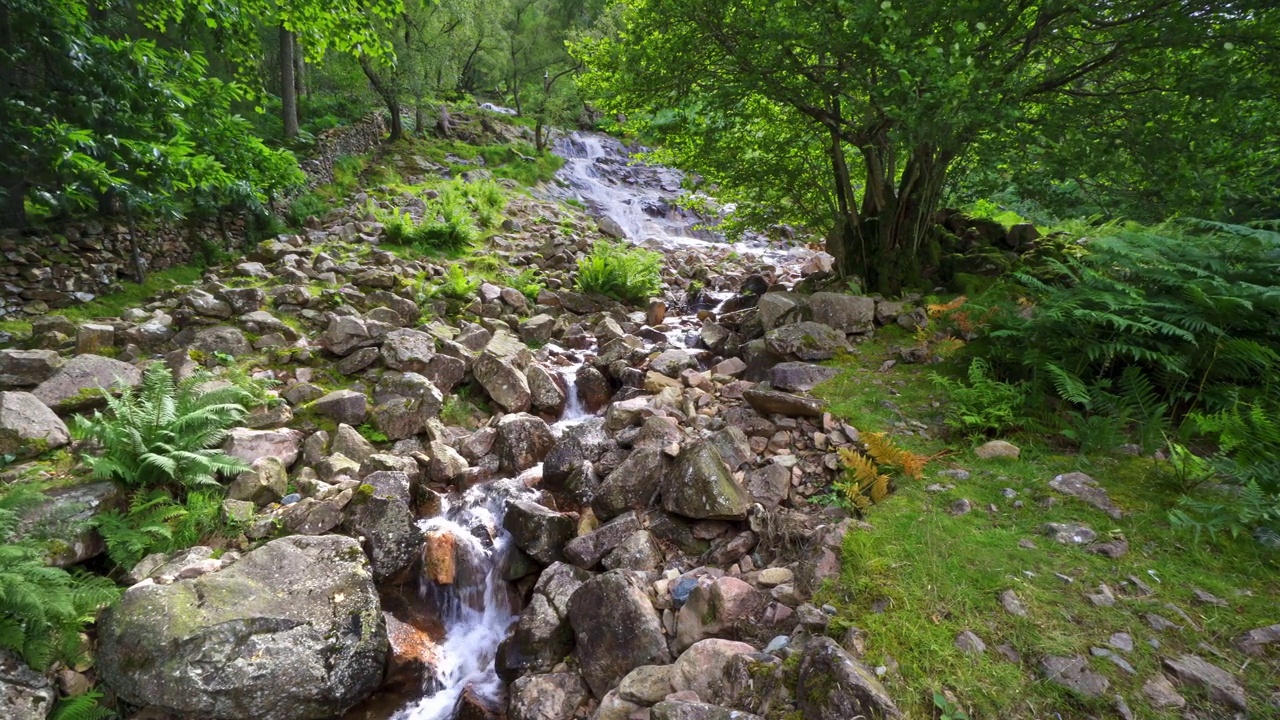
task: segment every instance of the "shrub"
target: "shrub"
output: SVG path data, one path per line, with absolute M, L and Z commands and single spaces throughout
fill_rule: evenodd
M 19 485 L 0 494 L 0 649 L 15 653 L 34 669 L 43 670 L 56 660 L 73 665 L 80 653 L 80 634 L 97 609 L 115 600 L 119 592 L 110 579 L 69 572 L 60 568 L 46 566 L 43 550 L 37 540 L 18 538 L 19 521 L 25 512 L 41 501 L 40 494 Z
M 536 302 L 539 295 L 545 286 L 539 273 L 535 268 L 530 267 L 523 270 L 511 280 L 511 286 L 522 294 L 532 302 Z
M 578 260 L 576 283 L 577 289 L 583 292 L 602 294 L 624 302 L 639 303 L 659 294 L 662 288 L 661 275 L 662 256 L 657 252 L 602 241 L 594 243 L 591 254 Z
M 452 264 L 448 269 L 440 284 L 435 286 L 431 290 L 431 294 L 457 300 L 468 300 L 473 299 L 481 283 L 480 280 L 471 278 L 459 264 Z
M 301 227 L 309 217 L 323 218 L 331 209 L 330 203 L 323 197 L 313 192 L 309 192 L 301 195 L 291 201 L 287 213 L 287 219 L 293 227 Z
M 865 433 L 863 441 L 864 451 L 859 452 L 849 448 L 838 448 L 838 454 L 846 472 L 833 483 L 834 494 L 832 498 L 837 504 L 860 512 L 868 509 L 872 504 L 882 502 L 888 495 L 891 488 L 891 476 L 883 470 L 893 471 L 911 480 L 920 480 L 928 459 L 898 447 L 885 433 Z

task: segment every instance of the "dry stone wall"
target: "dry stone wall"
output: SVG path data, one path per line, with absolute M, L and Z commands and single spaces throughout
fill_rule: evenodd
M 91 221 L 72 223 L 37 236 L 12 234 L 0 236 L 0 318 L 41 314 L 52 309 L 90 301 L 133 276 L 128 228 L 122 224 Z M 205 244 L 212 243 L 220 247 L 242 247 L 249 237 L 242 219 L 227 223 L 226 234 L 214 222 L 191 229 L 187 224 L 161 224 L 139 229 L 138 237 L 145 270 L 154 271 L 190 262 Z M 339 157 L 369 153 L 385 137 L 385 121 L 380 113 L 372 113 L 354 125 L 328 130 L 319 136 L 313 153 L 299 163 L 308 177 L 308 188 L 332 181 L 334 164 Z

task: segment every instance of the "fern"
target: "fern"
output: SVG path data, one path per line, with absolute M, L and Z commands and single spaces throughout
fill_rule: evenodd
M 1019 385 L 999 381 L 990 376 L 990 366 L 981 358 L 972 358 L 967 371 L 967 382 L 962 382 L 934 373 L 930 375 L 932 382 L 948 394 L 945 422 L 953 429 L 968 433 L 985 434 L 998 432 L 1015 427 L 1019 423 L 1017 412 L 1024 402 L 1024 389 Z
M 862 439 L 867 453 L 861 453 L 849 448 L 840 448 L 837 453 L 846 469 L 845 475 L 834 484 L 841 503 L 859 511 L 865 511 L 873 504 L 881 502 L 889 495 L 891 488 L 891 476 L 883 471 L 880 466 L 893 468 L 903 475 L 914 480 L 920 479 L 927 458 L 909 452 L 897 446 L 883 433 L 866 433 Z
M 914 480 L 920 480 L 928 458 L 907 451 L 899 447 L 884 432 L 867 433 L 862 437 L 868 453 L 877 464 L 894 468 L 907 477 Z
M 104 697 L 102 693 L 95 691 L 90 691 L 80 696 L 61 699 L 56 707 L 50 715 L 48 720 L 113 720 L 118 717 L 117 713 L 100 705 Z
M 213 448 L 225 439 L 228 429 L 245 415 L 244 403 L 254 401 L 251 393 L 235 384 L 209 389 L 205 386 L 213 377 L 202 372 L 175 384 L 172 374 L 163 363 L 153 363 L 145 372 L 141 389 L 125 389 L 118 398 L 107 396 L 108 415 L 95 411 L 93 417 L 75 416 L 72 431 L 76 438 L 90 443 L 96 451 L 83 454 L 82 458 L 97 478 L 112 480 L 127 488 L 169 487 L 180 493 L 191 487 L 217 484 L 219 475 L 232 475 L 248 468 L 245 463 Z
M 578 272 L 575 282 L 577 289 L 583 292 L 602 294 L 627 303 L 639 303 L 659 294 L 662 288 L 661 273 L 662 256 L 652 251 L 606 242 L 595 242 L 590 254 L 579 259 L 577 266 Z
M 60 568 L 45 566 L 44 549 L 36 541 L 18 538 L 19 521 L 23 513 L 41 501 L 41 496 L 33 490 L 20 486 L 0 492 L 0 649 L 15 653 L 33 668 L 44 669 L 55 661 L 74 663 L 80 656 L 80 633 L 98 609 L 114 601 L 119 592 L 109 579 L 69 572 Z

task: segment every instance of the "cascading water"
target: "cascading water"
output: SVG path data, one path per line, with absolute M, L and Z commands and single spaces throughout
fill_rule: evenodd
M 454 717 L 465 692 L 491 703 L 501 698 L 503 686 L 494 668 L 496 649 L 517 617 L 504 576 L 512 537 L 501 527 L 506 508 L 511 500 L 532 498 L 535 494 L 522 478 L 499 480 L 474 487 L 455 500 L 444 500 L 440 516 L 418 521 L 428 541 L 424 549 L 424 569 L 420 580 L 419 597 L 436 611 L 447 635 L 437 649 L 434 674 L 425 681 L 425 697 L 398 712 L 393 720 L 448 720 Z M 443 565 L 433 565 L 433 555 L 437 549 L 447 559 Z

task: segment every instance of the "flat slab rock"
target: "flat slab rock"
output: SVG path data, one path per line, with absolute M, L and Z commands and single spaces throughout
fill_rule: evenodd
M 1107 691 L 1110 685 L 1109 680 L 1101 674 L 1089 669 L 1088 662 L 1083 656 L 1062 657 L 1048 656 L 1040 661 L 1039 667 L 1046 680 L 1066 688 L 1084 697 L 1092 698 L 1099 697 Z
M 1210 699 L 1241 711 L 1248 711 L 1246 694 L 1243 688 L 1233 675 L 1195 655 L 1182 655 L 1175 658 L 1165 658 L 1162 663 L 1164 669 L 1182 685 L 1196 688 L 1206 693 Z
M 743 391 L 743 398 L 758 412 L 765 414 L 778 414 L 788 416 L 811 417 L 821 417 L 826 405 L 824 401 L 815 398 L 811 398 L 773 390 L 753 389 Z
M 1098 487 L 1095 480 L 1088 475 L 1078 472 L 1074 472 L 1066 474 L 1058 475 L 1049 482 L 1049 487 L 1058 492 L 1075 497 L 1093 506 L 1102 511 L 1112 518 L 1119 520 L 1122 516 L 1122 512 L 1111 500 L 1104 489 Z

